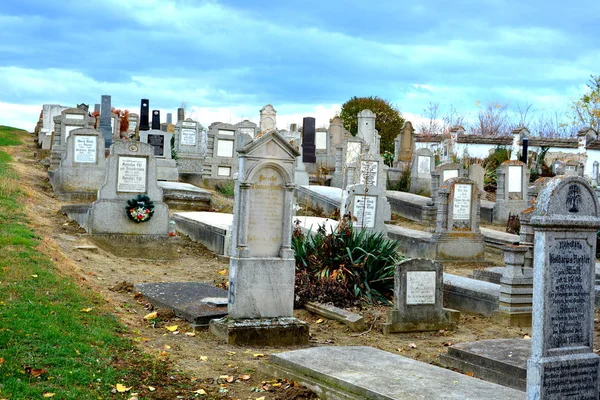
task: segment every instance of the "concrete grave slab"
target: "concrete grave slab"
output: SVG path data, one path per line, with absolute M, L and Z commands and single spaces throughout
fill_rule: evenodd
M 363 316 L 331 305 L 314 302 L 308 302 L 304 307 L 309 311 L 326 318 L 338 321 L 348 326 L 351 330 L 360 332 L 366 330 L 366 324 Z
M 224 305 L 219 303 L 214 298 L 227 299 L 227 291 L 202 282 L 162 282 L 160 283 L 142 283 L 134 285 L 137 292 L 141 292 L 145 298 L 157 307 L 171 309 L 179 317 L 193 324 L 200 325 L 207 325 L 210 320 L 216 318 L 220 318 L 227 315 L 227 304 L 226 299 Z
M 322 398 L 329 399 L 379 399 L 446 400 L 452 399 L 469 400 L 496 399 L 500 400 L 525 399 L 525 393 L 445 369 L 370 347 L 354 346 L 342 347 L 332 346 L 305 349 L 271 355 L 268 361 L 259 363 L 259 371 L 281 378 L 292 379 L 310 388 Z
M 193 211 L 206 211 L 210 210 L 211 206 L 212 193 L 211 192 L 188 183 L 164 181 L 158 181 L 157 184 L 163 191 L 163 199 L 166 204 L 174 209 Z
M 464 373 L 471 373 L 478 378 L 522 391 L 526 391 L 527 361 L 530 356 L 531 340 L 521 339 L 491 339 L 457 344 L 448 348 L 448 353 L 439 356 L 440 364 L 448 368 L 454 368 Z

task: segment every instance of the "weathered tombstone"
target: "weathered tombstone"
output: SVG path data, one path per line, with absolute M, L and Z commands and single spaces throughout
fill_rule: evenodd
M 437 166 L 431 173 L 431 197 L 434 203 L 436 203 L 438 196 L 437 194 L 440 187 L 443 183 L 449 179 L 459 177 L 464 177 L 465 173 L 464 168 L 461 164 L 457 163 L 445 163 Z
M 172 113 L 167 113 L 166 118 L 167 125 L 168 124 L 172 124 Z
M 468 172 L 469 178 L 475 182 L 480 190 L 484 191 L 484 185 L 485 169 L 482 165 L 478 164 L 472 164 L 469 166 L 469 170 Z
M 566 176 L 553 178 L 538 196 L 531 222 L 535 232 L 534 281 L 531 356 L 528 362 L 527 375 L 527 399 L 599 399 L 599 356 L 594 353 L 594 290 L 596 247 L 596 238 L 600 225 L 598 198 L 585 179 L 575 176 Z
M 564 175 L 565 173 L 565 163 L 562 161 L 557 159 L 557 160 L 554 161 L 552 165 L 552 172 L 556 175 Z
M 78 108 L 69 108 L 62 111 L 61 115 L 54 117 L 55 128 L 55 132 L 52 140 L 51 157 L 49 170 L 55 170 L 60 164 L 66 150 L 66 141 L 71 131 L 81 128 L 91 127 L 92 121 L 88 116 L 88 112 Z
M 259 128 L 261 132 L 264 132 L 272 129 L 276 129 L 276 111 L 271 104 L 266 104 L 260 111 L 260 121 Z
M 106 178 L 98 193 L 97 199 L 91 206 L 86 230 L 93 235 L 119 234 L 124 235 L 145 235 L 168 236 L 169 213 L 167 205 L 163 201 L 162 189 L 157 186 L 156 165 L 153 146 L 144 143 L 121 140 L 111 144 L 110 153 L 106 167 Z M 136 203 L 140 200 L 140 196 L 147 196 L 153 207 L 150 219 L 141 215 L 139 219 L 144 222 L 134 222 L 139 208 L 135 203 L 132 207 L 130 201 Z M 151 205 L 146 201 L 145 206 Z
M 350 136 L 344 142 L 337 150 L 336 157 L 336 164 L 334 173 L 332 177 L 331 186 L 332 186 L 344 189 L 350 185 L 357 183 L 356 179 L 357 173 L 356 173 L 361 155 L 366 151 L 366 146 L 361 138 Z
M 315 126 L 315 118 L 309 117 L 303 118 L 302 142 L 302 146 L 303 150 L 302 152 L 303 162 L 308 163 L 316 163 L 316 150 L 315 137 L 316 133 Z
M 121 119 L 120 118 L 116 113 L 111 113 L 111 118 L 110 122 L 113 140 L 119 140 L 121 139 L 120 124 Z
M 38 137 L 38 143 L 42 148 L 44 150 L 50 150 L 52 146 L 52 133 L 55 131 L 54 118 L 55 117 L 60 115 L 62 111 L 68 108 L 57 104 L 44 104 L 42 111 L 42 127 L 40 133 Z
M 383 325 L 383 333 L 425 331 L 453 329 L 456 325 L 455 319 L 459 313 L 443 309 L 443 266 L 438 262 L 420 258 L 416 258 L 401 262 L 395 266 L 394 281 L 394 296 L 393 309 L 387 313 L 387 321 Z
M 104 138 L 105 147 L 109 148 L 112 143 L 112 139 L 113 131 L 111 125 L 111 95 L 102 95 L 101 98 L 100 121 L 99 126 L 99 130 L 102 134 Z
M 508 219 L 509 214 L 518 215 L 528 207 L 526 197 L 529 180 L 529 170 L 526 164 L 516 160 L 509 160 L 502 163 L 497 172 L 497 193 L 496 202 L 493 209 L 493 217 L 494 223 L 505 223 Z
M 365 228 L 370 231 L 387 233 L 387 228 L 384 222 L 391 220 L 391 209 L 386 197 L 385 184 L 387 178 L 382 166 L 383 162 L 380 157 L 375 157 L 368 154 L 364 154 L 357 163 L 358 177 L 354 179 L 355 184 L 348 185 L 346 190 L 344 207 L 341 211 L 342 215 L 350 211 L 353 218 L 353 227 L 357 229 L 361 229 Z
M 183 108 L 178 108 L 177 111 L 177 122 L 183 121 L 185 118 L 185 109 Z
M 80 128 L 72 131 L 67 139 L 65 156 L 62 160 L 60 165 L 54 172 L 51 181 L 55 194 L 60 200 L 68 201 L 79 200 L 95 200 L 98 190 L 105 180 L 105 148 L 103 135 L 97 130 L 89 128 Z
M 209 126 L 207 134 L 207 152 L 204 162 L 203 175 L 204 179 L 217 183 L 221 181 L 227 181 L 233 179 L 237 170 L 237 153 L 234 151 L 236 147 L 236 142 L 242 135 L 236 134 L 237 128 L 231 124 L 216 122 Z
M 142 99 L 141 102 L 140 110 L 140 114 L 139 131 L 146 131 L 150 129 L 149 120 L 149 100 L 147 99 Z
M 149 130 L 140 132 L 140 140 L 141 142 L 150 144 L 154 149 L 154 156 L 156 157 L 157 179 L 163 181 L 178 181 L 178 173 L 176 161 L 172 159 L 171 140 L 173 134 L 159 130 Z
M 248 120 L 244 120 L 234 125 L 234 127 L 236 130 L 236 136 L 239 137 L 243 135 L 246 135 L 254 139 L 258 131 L 258 128 L 256 124 Z
M 138 130 L 139 128 L 139 115 L 134 113 L 130 113 L 128 118 L 129 120 L 129 125 L 127 134 L 128 138 L 133 139 L 137 139 L 139 136 Z
M 339 116 L 335 116 L 330 122 L 330 126 L 329 131 L 331 136 L 331 140 L 330 147 L 333 149 L 338 146 L 342 144 L 344 139 L 344 132 L 343 121 Z
M 153 110 L 152 112 L 152 116 L 151 129 L 154 130 L 160 130 L 160 110 Z
M 583 176 L 584 174 L 584 168 L 582 164 L 577 160 L 574 159 L 570 159 L 566 161 L 564 169 L 564 174 L 567 175 L 574 175 Z
M 294 190 L 294 163 L 299 153 L 275 131 L 271 131 L 252 141 L 247 135 L 248 141 L 238 142 L 239 164 L 239 175 L 235 185 L 234 214 L 230 266 L 228 317 L 220 320 L 212 320 L 210 324 L 211 332 L 225 339 L 229 344 L 244 345 L 295 345 L 308 343 L 308 324 L 293 318 L 295 260 L 291 242 Z
M 175 150 L 177 154 L 177 165 L 179 173 L 183 181 L 194 183 L 200 180 L 202 175 L 204 163 L 204 157 L 206 154 L 206 149 L 201 139 L 201 135 L 203 128 L 199 123 L 189 118 L 182 121 L 178 121 L 176 125 L 175 136 Z
M 438 192 L 438 209 L 436 229 L 433 238 L 437 245 L 437 252 L 436 261 L 484 261 L 485 253 L 484 238 L 480 231 L 480 191 L 476 184 L 468 178 L 452 178 L 444 182 Z
M 414 129 L 410 121 L 405 121 L 401 129 L 401 137 L 400 148 L 399 161 L 408 163 L 411 161 L 414 144 Z
M 434 169 L 435 165 L 435 159 L 432 151 L 426 148 L 419 148 L 413 154 L 411 165 L 411 169 L 410 192 L 414 193 L 427 195 L 431 188 L 431 173 Z

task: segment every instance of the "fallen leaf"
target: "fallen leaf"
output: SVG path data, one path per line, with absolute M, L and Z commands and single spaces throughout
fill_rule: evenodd
M 531 339 L 531 337 L 527 334 L 526 333 L 523 337 L 523 339 Z
M 148 386 L 148 390 L 151 392 L 155 391 L 156 389 L 156 388 L 152 386 Z
M 55 396 L 55 393 L 49 392 L 45 393 L 43 395 L 44 398 L 49 398 Z
M 196 394 L 205 395 L 206 393 L 207 392 L 203 389 L 198 389 L 198 390 L 191 392 Z
M 221 375 L 217 378 L 220 379 L 221 379 L 225 380 L 230 376 L 226 375 Z
M 175 325 L 171 326 L 165 326 L 165 330 L 166 329 L 171 332 L 177 331 L 178 327 L 178 325 Z
M 171 349 L 171 346 L 169 345 L 165 345 L 164 344 L 163 349 L 167 350 Z
M 254 353 L 253 356 L 256 357 L 264 357 L 264 354 L 262 353 Z
M 202 356 L 200 357 L 201 361 L 205 362 L 208 361 L 208 357 L 206 356 Z
M 232 376 L 228 376 L 226 380 L 229 384 L 230 383 L 234 381 L 236 379 Z
M 194 337 L 196 334 L 193 332 L 186 332 L 185 335 L 187 336 Z
M 38 278 L 38 275 L 36 274 L 32 275 L 31 276 L 31 277 L 36 278 Z
M 233 351 L 231 351 L 226 352 L 230 355 L 234 355 L 237 353 Z
M 84 308 L 80 310 L 82 311 L 80 312 L 87 312 L 85 313 L 92 311 L 93 308 Z
M 318 324 L 320 324 L 324 322 L 324 320 L 323 319 L 319 319 L 315 322 Z
M 227 269 L 224 269 L 219 271 L 216 273 L 223 275 L 227 274 Z
M 414 349 L 418 347 L 417 346 L 415 343 L 411 343 L 410 342 L 409 347 Z
M 116 386 L 116 390 L 120 393 L 128 392 L 131 388 L 132 387 L 127 387 L 124 385 L 120 383 L 117 383 Z
M 242 376 L 241 374 L 240 379 L 244 380 L 248 380 L 252 377 L 250 375 L 246 374 L 243 375 Z
M 31 376 L 34 377 L 38 377 L 48 372 L 46 369 L 34 369 L 30 367 L 26 366 L 25 368 L 25 372 Z
M 474 373 L 470 371 L 466 371 L 468 372 L 464 373 L 468 376 L 473 377 L 474 375 Z
M 143 317 L 145 320 L 149 320 L 156 319 L 158 317 L 158 313 L 157 312 L 153 312 L 148 314 Z

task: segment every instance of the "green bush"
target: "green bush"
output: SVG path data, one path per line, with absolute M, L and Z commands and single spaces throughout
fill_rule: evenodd
M 224 183 L 219 183 L 215 185 L 215 190 L 217 191 L 226 197 L 233 198 L 234 196 L 235 184 L 233 181 L 229 181 Z
M 296 307 L 301 307 L 308 301 L 330 302 L 337 306 L 344 307 L 361 303 L 374 304 L 378 303 L 391 304 L 394 286 L 394 268 L 396 263 L 403 259 L 396 251 L 397 242 L 388 239 L 381 233 L 374 233 L 364 229 L 360 231 L 354 230 L 348 217 L 344 217 L 336 230 L 327 233 L 323 225 L 313 234 L 304 235 L 297 225 L 292 238 L 292 246 L 295 252 L 296 268 Z

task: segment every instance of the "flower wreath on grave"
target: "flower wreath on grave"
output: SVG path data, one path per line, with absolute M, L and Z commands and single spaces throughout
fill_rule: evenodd
M 154 204 L 147 195 L 139 195 L 135 198 L 127 201 L 126 212 L 129 219 L 137 223 L 145 222 L 151 219 L 153 215 L 154 211 Z

